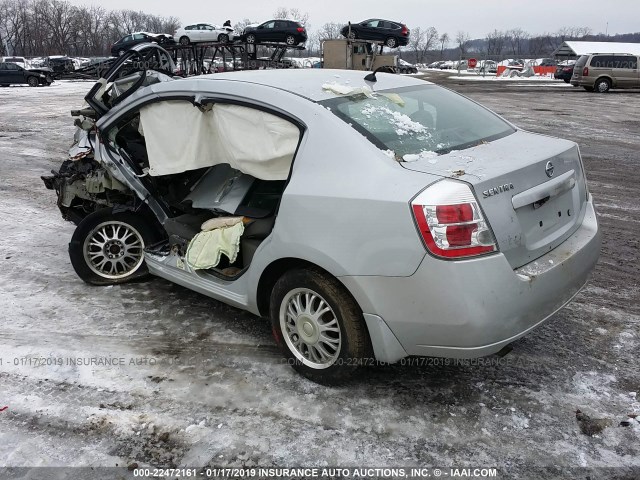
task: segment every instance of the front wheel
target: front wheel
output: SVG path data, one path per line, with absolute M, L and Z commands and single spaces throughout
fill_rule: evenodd
M 246 36 L 246 43 L 249 44 L 255 44 L 256 42 L 256 38 L 254 34 L 250 34 Z
M 336 383 L 349 377 L 370 351 L 370 342 L 361 311 L 355 301 L 336 279 L 319 271 L 308 269 L 299 269 L 288 272 L 279 279 L 271 293 L 270 312 L 274 336 L 289 364 L 298 372 L 315 382 L 327 384 Z
M 225 44 L 229 42 L 229 36 L 226 34 L 220 34 L 218 37 L 218 41 L 221 43 Z
M 32 76 L 27 79 L 27 82 L 30 87 L 37 87 L 39 84 L 39 82 L 37 78 Z
M 82 280 L 92 285 L 108 285 L 117 284 L 145 277 L 148 273 L 144 260 L 144 247 L 160 239 L 155 229 L 139 214 L 128 212 L 112 213 L 110 209 L 101 209 L 85 217 L 78 225 L 69 244 L 69 255 L 73 268 Z
M 190 41 L 190 39 L 186 36 L 184 36 L 180 38 L 179 43 L 184 46 L 185 46 L 189 45 Z

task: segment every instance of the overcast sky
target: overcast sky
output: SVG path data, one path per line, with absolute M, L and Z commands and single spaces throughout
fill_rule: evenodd
M 355 22 L 370 18 L 384 18 L 405 23 L 411 28 L 434 26 L 440 33 L 447 32 L 452 38 L 458 30 L 467 31 L 473 38 L 482 38 L 495 28 L 501 30 L 519 27 L 530 33 L 554 32 L 565 26 L 579 27 L 588 26 L 595 33 L 604 32 L 607 27 L 610 34 L 640 31 L 640 0 L 545 0 L 318 0 L 300 0 L 289 2 L 278 0 L 246 0 L 235 2 L 205 2 L 194 0 L 111 0 L 107 2 L 97 2 L 93 0 L 71 0 L 76 4 L 98 4 L 111 9 L 134 9 L 165 16 L 176 16 L 186 23 L 198 22 L 221 23 L 229 18 L 233 23 L 246 18 L 259 22 L 269 20 L 278 6 L 293 7 L 309 14 L 310 29 L 316 29 L 327 22 Z

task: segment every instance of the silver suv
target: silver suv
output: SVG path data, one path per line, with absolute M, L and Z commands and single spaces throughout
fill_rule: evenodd
M 575 86 L 581 86 L 588 91 L 595 91 L 601 93 L 606 93 L 612 88 L 640 88 L 640 73 L 638 69 L 638 56 L 629 54 L 614 54 L 612 53 L 606 54 L 599 53 L 595 54 L 584 55 L 576 62 L 571 80 L 571 84 Z

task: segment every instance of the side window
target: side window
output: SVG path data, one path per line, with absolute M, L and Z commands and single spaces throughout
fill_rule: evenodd
M 367 22 L 366 26 L 368 27 L 377 28 L 379 27 L 380 21 L 378 20 L 374 20 Z
M 630 56 L 614 56 L 614 68 L 629 69 L 637 69 L 637 58 Z
M 0 63 L 0 71 L 5 70 L 6 70 L 6 64 L 4 63 Z
M 194 28 L 194 26 L 192 25 L 188 25 L 190 26 L 185 27 L 185 30 L 193 30 Z
M 133 34 L 133 39 L 136 40 L 141 40 L 145 38 L 146 37 L 142 34 L 135 34 L 134 36 Z
M 8 63 L 7 65 L 7 69 L 10 70 L 14 71 L 19 70 L 18 66 L 12 63 Z
M 597 68 L 613 68 L 614 62 L 614 58 L 615 57 L 611 56 L 600 55 L 592 57 L 591 66 Z
M 275 28 L 275 21 L 272 21 L 265 24 L 264 23 L 264 28 L 268 29 L 272 29 Z

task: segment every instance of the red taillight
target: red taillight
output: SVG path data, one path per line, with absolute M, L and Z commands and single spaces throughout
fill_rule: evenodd
M 403 24 L 402 29 L 401 33 L 404 35 L 407 35 L 408 33 L 408 29 L 405 24 L 404 26 Z
M 583 76 L 587 76 L 589 75 L 589 71 L 588 67 L 584 67 L 583 70 L 582 74 Z
M 297 31 L 300 33 L 304 32 L 304 28 L 300 27 L 299 28 L 298 26 Z
M 497 247 L 493 235 L 471 190 L 466 184 L 450 180 L 443 180 L 426 189 L 412 201 L 412 210 L 419 230 L 425 245 L 430 252 L 437 256 L 447 258 L 457 258 L 470 257 L 497 251 Z
M 465 222 L 473 220 L 473 212 L 470 204 L 459 204 L 455 205 L 440 205 L 436 206 L 436 215 L 439 223 L 446 224 Z

